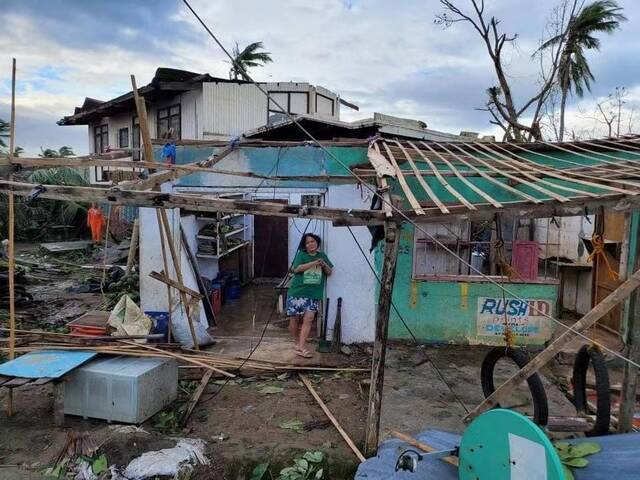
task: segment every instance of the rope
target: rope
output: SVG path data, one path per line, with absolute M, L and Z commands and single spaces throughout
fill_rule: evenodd
M 604 249 L 605 245 L 604 237 L 599 234 L 593 234 L 591 242 L 592 240 L 593 249 L 592 253 L 587 257 L 587 261 L 593 263 L 598 257 L 603 260 L 607 268 L 608 274 L 611 280 L 618 281 L 619 279 L 619 273 L 613 269 L 611 265 L 607 254 Z
M 232 56 L 186 0 L 182 0 L 195 17 L 211 37 L 231 61 L 256 88 L 279 108 L 289 120 L 301 130 L 307 137 L 336 162 L 347 172 L 361 183 L 376 196 L 380 198 L 382 203 L 387 205 L 399 216 L 425 235 L 476 273 L 483 277 L 487 282 L 499 287 L 515 299 L 525 301 L 519 295 L 503 286 L 496 281 L 474 267 L 467 261 L 458 255 L 432 235 L 418 225 L 404 212 L 388 201 L 360 176 L 354 172 L 343 162 L 327 149 L 285 109 L 276 100 L 272 98 L 266 90 L 250 76 L 243 67 L 236 62 Z M 570 331 L 579 337 L 599 346 L 613 355 L 628 363 L 640 368 L 640 364 L 609 348 L 592 340 L 586 335 L 563 323 L 535 306 L 530 307 L 540 315 L 554 322 L 562 328 Z

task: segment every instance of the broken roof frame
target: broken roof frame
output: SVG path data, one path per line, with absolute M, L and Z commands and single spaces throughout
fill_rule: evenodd
M 330 221 L 335 225 L 382 225 L 385 220 L 431 222 L 460 219 L 487 219 L 499 212 L 529 217 L 571 216 L 593 213 L 598 206 L 620 212 L 640 207 L 640 136 L 628 136 L 617 139 L 604 139 L 581 142 L 554 143 L 540 142 L 526 144 L 473 142 L 435 142 L 391 140 L 379 137 L 370 142 L 359 140 L 323 142 L 323 146 L 367 149 L 368 164 L 352 165 L 350 171 L 340 175 L 325 173 L 321 175 L 263 175 L 249 171 L 215 167 L 226 157 L 243 149 L 274 147 L 310 146 L 309 142 L 270 142 L 251 140 L 232 143 L 187 141 L 181 144 L 217 147 L 227 145 L 205 161 L 180 165 L 105 159 L 98 156 L 53 159 L 8 157 L 0 160 L 0 165 L 18 165 L 31 168 L 61 166 L 122 166 L 157 169 L 148 179 L 125 182 L 110 188 L 44 185 L 43 198 L 104 202 L 146 207 L 181 208 L 203 211 L 224 211 L 248 214 L 311 218 Z M 400 212 L 274 204 L 263 202 L 217 198 L 210 194 L 145 191 L 169 180 L 175 180 L 193 173 L 210 173 L 276 180 L 317 180 L 333 184 L 367 182 L 380 193 L 392 193 L 401 197 L 405 204 Z M 33 184 L 0 180 L 0 191 L 26 196 L 32 192 Z

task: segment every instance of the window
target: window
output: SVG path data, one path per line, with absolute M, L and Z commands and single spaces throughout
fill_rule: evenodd
M 140 161 L 144 156 L 141 150 L 141 137 L 139 121 L 138 117 L 134 116 L 132 120 L 132 157 L 133 161 Z
M 321 114 L 326 115 L 334 116 L 335 112 L 334 103 L 333 99 L 322 94 L 316 93 L 316 112 Z
M 119 149 L 120 148 L 128 148 L 129 146 L 129 128 L 122 128 L 118 130 Z
M 512 266 L 512 251 L 514 247 L 514 239 L 528 237 L 529 232 L 528 221 L 521 225 L 517 216 L 503 216 L 501 220 L 500 230 L 504 246 L 498 249 L 496 222 L 492 220 L 479 222 L 463 221 L 455 223 L 429 224 L 421 224 L 420 228 L 425 232 L 416 229 L 414 239 L 414 278 L 445 280 L 468 279 L 474 277 L 478 278 L 480 272 L 485 275 L 500 275 L 503 269 L 513 272 Z M 521 240 L 520 243 L 533 244 L 536 251 L 547 246 Z M 537 272 L 538 255 L 534 254 L 530 259 L 534 264 Z M 519 280 L 517 273 L 511 280 Z M 454 255 L 445 249 L 442 245 L 446 246 Z
M 104 124 L 96 127 L 94 127 L 94 153 L 98 154 L 103 153 L 107 150 L 108 146 L 108 125 Z
M 157 110 L 157 138 L 163 138 L 171 129 L 173 134 L 173 139 L 177 140 L 181 138 L 181 106 L 178 104 Z
M 305 114 L 309 112 L 308 105 L 308 92 L 284 92 L 272 91 L 268 93 L 270 97 L 268 107 L 268 123 L 272 124 L 287 118 L 285 112 L 292 114 Z M 276 105 L 276 103 L 280 105 L 282 109 Z
M 322 203 L 322 196 L 320 195 L 315 194 L 311 194 L 309 195 L 301 195 L 301 205 L 311 207 L 320 207 Z

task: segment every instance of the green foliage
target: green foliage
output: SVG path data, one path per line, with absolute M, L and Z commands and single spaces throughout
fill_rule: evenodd
M 269 463 L 262 463 L 258 465 L 257 465 L 252 472 L 250 479 L 251 480 L 262 480 L 264 476 L 267 472 L 268 471 Z
M 92 471 L 96 476 L 106 471 L 108 467 L 107 455 L 103 454 L 92 460 L 91 465 Z
M 10 136 L 10 123 L 2 119 L 0 119 L 0 148 L 6 148 L 8 139 Z
M 270 386 L 265 386 L 261 388 L 258 392 L 258 393 L 263 394 L 276 394 L 281 393 L 284 391 L 284 387 L 278 386 L 272 385 L 274 386 L 268 385 Z
M 585 468 L 589 462 L 585 457 L 600 452 L 601 448 L 599 444 L 592 442 L 586 442 L 573 445 L 566 442 L 556 442 L 554 445 L 562 463 L 566 480 L 573 480 L 574 478 L 571 468 Z
M 231 79 L 236 79 L 240 78 L 248 81 L 248 79 L 244 72 L 248 72 L 249 68 L 263 66 L 267 63 L 272 62 L 271 53 L 263 51 L 264 47 L 263 43 L 260 41 L 247 45 L 241 52 L 237 43 L 233 49 L 234 62 L 229 74 Z
M 314 452 L 305 452 L 302 458 L 298 458 L 294 460 L 294 464 L 281 470 L 275 480 L 295 480 L 322 479 L 324 473 L 319 464 L 324 460 L 324 454 L 318 450 Z
M 303 433 L 303 429 L 304 423 L 300 420 L 296 418 L 284 422 L 279 425 L 280 428 L 285 429 L 289 429 L 294 431 L 298 433 Z
M 173 432 L 178 431 L 180 427 L 179 422 L 179 416 L 177 412 L 173 410 L 164 411 L 157 415 L 155 424 L 154 426 L 158 429 L 167 432 Z

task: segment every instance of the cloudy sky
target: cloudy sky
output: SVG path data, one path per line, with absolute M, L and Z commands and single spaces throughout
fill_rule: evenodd
M 434 15 L 441 11 L 438 0 L 315 0 L 263 1 L 256 0 L 192 0 L 192 4 L 227 47 L 262 39 L 275 62 L 253 71 L 255 79 L 269 81 L 306 81 L 332 89 L 361 107 L 360 113 L 344 110 L 343 119 L 350 120 L 371 116 L 374 111 L 423 120 L 431 128 L 454 132 L 467 129 L 490 134 L 494 131 L 485 114 L 474 109 L 483 105 L 485 89 L 496 81 L 483 44 L 468 24 L 456 24 L 447 29 L 434 23 Z M 81 104 L 85 96 L 108 100 L 129 90 L 129 74 L 135 74 L 139 84 L 147 84 L 158 66 L 180 68 L 225 77 L 230 67 L 223 55 L 179 0 L 85 0 L 2 0 L 0 42 L 0 117 L 9 120 L 11 57 L 17 57 L 18 67 L 16 142 L 30 154 L 37 154 L 41 148 L 71 145 L 77 154 L 86 153 L 88 146 L 86 127 L 58 127 L 55 122 Z M 619 85 L 628 88 L 627 109 L 640 102 L 640 63 L 636 57 L 640 47 L 640 1 L 619 0 L 629 20 L 616 35 L 604 38 L 602 51 L 588 55 L 596 80 L 590 95 L 571 104 L 570 123 L 577 130 L 592 129 L 597 123 L 591 118 L 596 105 Z M 520 34 L 515 46 L 506 56 L 512 84 L 518 98 L 523 99 L 534 89 L 539 67 L 531 58 L 555 0 L 486 0 L 487 11 L 502 20 L 501 27 L 507 32 Z M 469 0 L 458 0 L 465 7 Z

